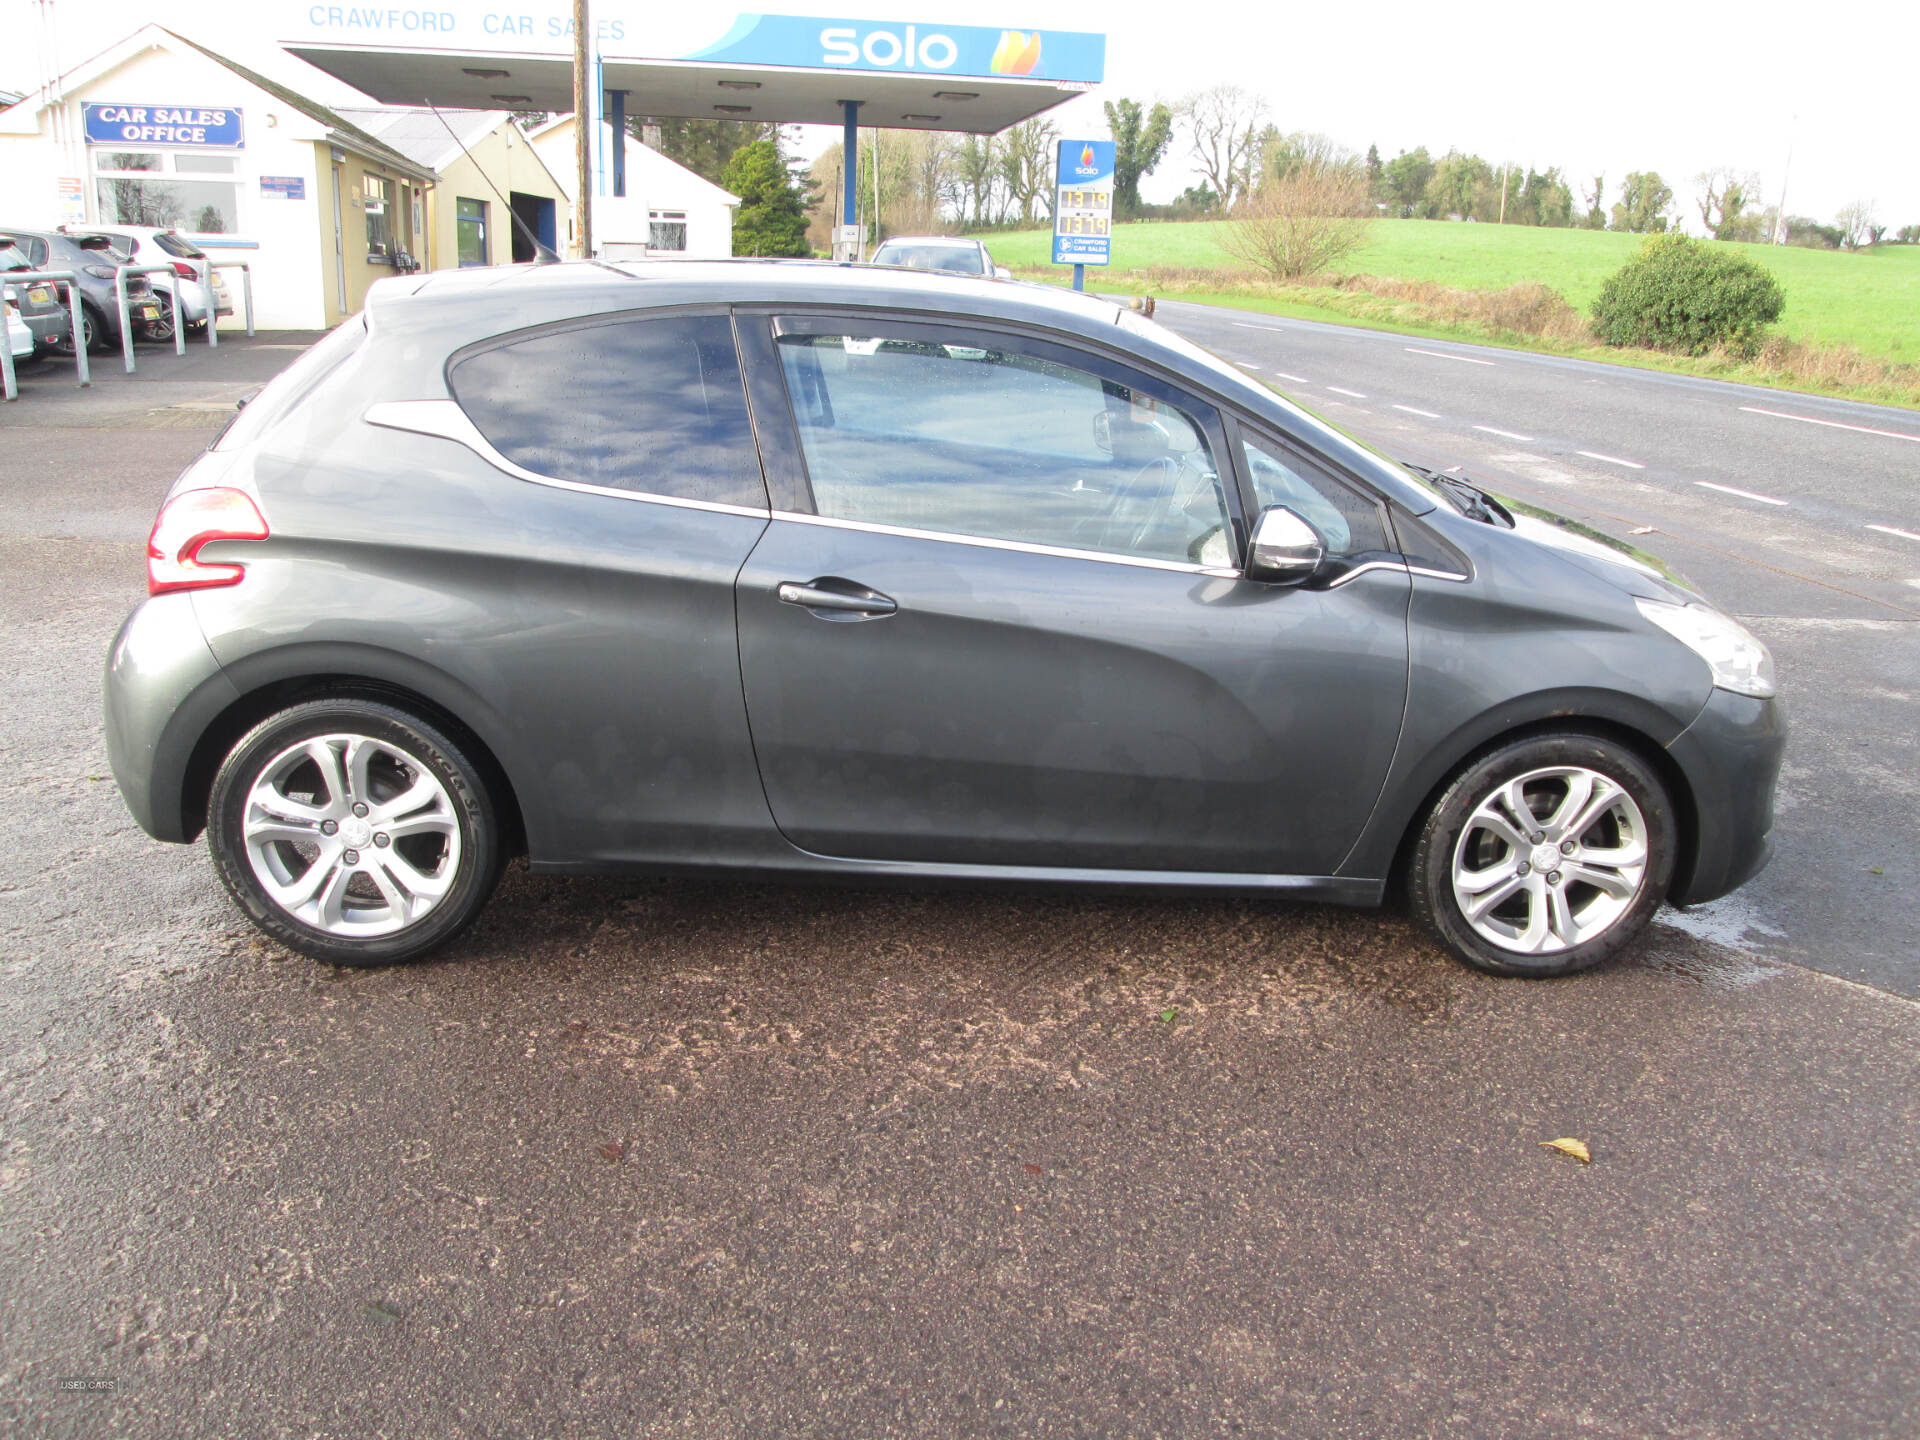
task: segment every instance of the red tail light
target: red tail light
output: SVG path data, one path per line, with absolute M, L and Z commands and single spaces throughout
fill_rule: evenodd
M 268 526 L 252 497 L 232 487 L 183 491 L 168 500 L 157 517 L 149 537 L 147 549 L 149 594 L 156 595 L 179 591 L 228 586 L 241 581 L 245 567 L 233 562 L 203 562 L 198 559 L 199 550 L 210 542 L 224 540 L 263 540 L 269 538 Z
M 199 280 L 199 274 L 193 265 L 187 261 L 175 259 L 171 262 L 173 270 L 178 276 L 192 280 Z

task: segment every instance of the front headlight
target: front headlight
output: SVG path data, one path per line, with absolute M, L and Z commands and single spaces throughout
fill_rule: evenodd
M 1721 612 L 1699 605 L 1679 605 L 1637 597 L 1634 602 L 1644 617 L 1690 648 L 1710 665 L 1714 686 L 1744 695 L 1765 698 L 1776 694 L 1772 658 L 1765 645 L 1736 621 Z

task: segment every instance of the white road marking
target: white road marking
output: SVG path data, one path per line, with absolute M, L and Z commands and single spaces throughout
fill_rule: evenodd
M 1790 501 L 1761 495 L 1756 493 L 1714 482 L 1696 481 L 1696 485 L 1756 502 L 1776 506 L 1788 506 Z
M 1275 377 L 1297 384 L 1308 384 L 1312 383 L 1304 377 L 1302 377 L 1284 372 L 1274 371 Z
M 1488 360 L 1443 352 L 1439 352 L 1412 347 L 1402 347 L 1409 353 L 1437 358 L 1442 358 L 1461 362 L 1489 366 L 1493 366 L 1496 362 Z
M 1920 542 L 1920 535 L 1910 531 L 1893 527 L 1876 524 L 1867 524 L 1868 529 L 1913 541 Z
M 1833 421 L 1757 407 L 1741 406 L 1741 410 L 1745 412 L 1792 420 L 1832 428 L 1837 428 L 1889 438 L 1894 438 L 1920 443 L 1920 434 L 1894 431 Z
M 1246 362 L 1232 362 L 1243 369 L 1256 371 L 1262 368 L 1258 365 Z
M 1586 458 L 1637 470 L 1641 470 L 1646 468 L 1643 463 L 1583 450 L 1575 453 Z
M 1436 419 L 1441 418 L 1440 414 L 1405 405 L 1395 403 L 1392 408 L 1426 418 Z
M 1485 425 L 1475 424 L 1473 429 L 1515 441 L 1524 443 L 1531 442 L 1532 437 Z
M 1231 322 L 1239 328 L 1250 328 L 1273 331 L 1282 331 L 1288 328 L 1280 325 L 1264 324 L 1245 322 Z
M 1365 393 L 1335 386 L 1329 386 L 1328 389 L 1334 393 L 1340 394 L 1356 398 L 1368 398 Z

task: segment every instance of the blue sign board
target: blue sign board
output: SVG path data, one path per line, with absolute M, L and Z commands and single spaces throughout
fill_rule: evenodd
M 1096 83 L 1104 78 L 1104 35 L 1069 31 L 1026 31 L 912 22 L 883 22 L 780 15 L 743 14 L 717 43 L 682 58 L 738 64 L 879 71 L 914 71 L 948 75 Z
M 243 148 L 242 115 L 240 109 L 166 105 L 99 104 L 84 105 L 85 138 L 88 144 L 191 147 L 196 148 Z
M 304 177 L 292 176 L 263 176 L 259 177 L 260 192 L 265 196 L 290 200 L 305 200 L 305 188 Z
M 1055 188 L 1053 259 L 1054 264 L 1107 265 L 1110 261 L 1115 146 L 1112 140 L 1063 140 L 1058 143 Z

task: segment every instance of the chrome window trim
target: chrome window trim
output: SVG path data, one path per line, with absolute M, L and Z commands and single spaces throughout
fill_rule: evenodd
M 765 519 L 771 514 L 767 507 L 748 507 L 572 481 L 533 472 L 511 461 L 492 446 L 454 399 L 375 402 L 361 416 L 367 424 L 453 441 L 504 473 L 530 483 L 583 493 L 710 512 Z
M 1243 579 L 1242 571 L 1236 568 L 1207 566 L 1192 562 L 1181 562 L 986 537 L 822 516 L 810 513 L 776 510 L 770 516 L 774 520 L 881 535 L 949 543 L 1028 554 L 1089 561 L 1216 578 Z
M 1327 591 L 1338 588 L 1371 571 L 1382 570 L 1458 583 L 1467 583 L 1471 576 L 1410 565 L 1402 561 L 1376 560 L 1364 563 L 1344 573 L 1326 586 Z

